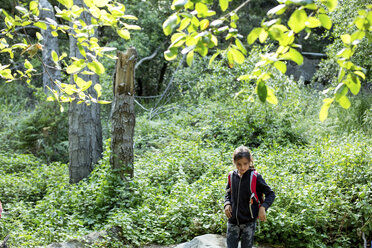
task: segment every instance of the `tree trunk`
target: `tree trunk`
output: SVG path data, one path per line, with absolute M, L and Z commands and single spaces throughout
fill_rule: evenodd
M 114 94 L 114 99 L 112 105 L 112 112 L 111 116 L 112 122 L 112 133 L 111 148 L 112 152 L 110 160 L 113 169 L 118 171 L 122 179 L 129 175 L 131 178 L 133 175 L 133 141 L 135 121 L 134 104 L 134 68 L 137 56 L 136 48 L 130 48 L 126 53 L 118 52 L 117 55 L 118 59 L 116 65 L 116 71 L 113 84 Z
M 46 95 L 51 93 L 48 88 L 53 89 L 57 89 L 55 82 L 54 84 L 55 79 L 60 81 L 61 77 L 60 71 L 54 67 L 56 67 L 51 55 L 51 52 L 54 50 L 59 56 L 58 38 L 53 36 L 51 33 L 51 29 L 49 25 L 46 25 L 49 27 L 45 30 L 41 29 L 41 33 L 43 37 L 42 43 L 43 47 L 42 56 L 43 63 L 45 64 L 46 68 L 44 66 L 43 77 L 43 88 Z M 52 5 L 46 0 L 40 0 L 39 2 L 40 16 L 39 14 L 41 20 L 46 20 L 44 19 L 49 18 L 52 20 L 56 20 L 53 9 Z
M 102 130 L 100 116 L 100 105 L 96 103 L 92 103 L 89 105 L 83 103 L 79 105 L 76 100 L 70 104 L 69 111 L 69 169 L 70 183 L 76 183 L 89 176 L 95 165 L 102 156 Z M 95 97 L 97 97 L 95 90 L 93 89 L 94 85 L 98 83 L 98 75 L 89 75 L 79 74 L 79 77 L 86 81 L 92 80 L 92 84 L 87 93 Z M 70 39 L 70 57 L 83 58 L 78 49 L 76 40 L 71 34 Z M 83 11 L 81 18 L 87 25 L 90 25 L 91 16 L 87 13 Z M 74 5 L 83 6 L 83 0 L 74 0 Z M 70 80 L 73 84 L 73 75 Z

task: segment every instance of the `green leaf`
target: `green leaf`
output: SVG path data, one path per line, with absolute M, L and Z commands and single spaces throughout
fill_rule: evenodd
M 171 15 L 163 24 L 163 31 L 166 36 L 167 36 L 172 33 L 172 32 L 174 28 L 177 24 L 177 21 L 178 19 L 176 15 Z
M 175 10 L 179 10 L 181 9 L 187 4 L 188 0 L 178 0 L 172 4 L 172 8 L 173 6 Z
M 183 33 L 176 33 L 172 35 L 171 40 L 172 43 L 171 43 L 170 47 L 179 47 L 185 43 L 186 39 L 186 35 Z
M 327 0 L 327 2 L 325 4 L 328 8 L 330 12 L 334 11 L 336 8 L 338 4 L 338 1 L 336 0 Z
M 235 43 L 239 50 L 245 55 L 247 55 L 247 51 L 244 46 L 242 42 L 237 38 L 235 39 Z
M 304 29 L 306 25 L 305 24 L 308 18 L 307 17 L 306 11 L 303 9 L 298 9 L 294 11 L 289 19 L 288 24 L 289 27 L 296 33 L 298 33 Z
M 43 22 L 39 22 L 41 21 L 34 23 L 34 26 L 38 27 L 44 30 L 48 29 L 47 28 L 47 25 Z
M 347 96 L 345 95 L 341 97 L 340 98 L 338 101 L 338 102 L 344 109 L 348 109 L 351 105 L 351 103 Z
M 273 90 L 271 88 L 267 87 L 267 96 L 266 101 L 272 104 L 276 105 L 278 102 L 278 101 L 275 95 Z
M 322 122 L 327 119 L 328 115 L 328 112 L 329 108 L 334 100 L 333 98 L 331 99 L 332 98 L 327 98 L 323 100 L 324 104 L 322 106 L 319 114 L 319 118 L 321 122 Z
M 332 27 L 332 21 L 330 17 L 328 15 L 324 14 L 320 14 L 318 17 L 320 21 L 322 26 L 327 29 L 330 30 Z
M 197 16 L 200 17 L 207 17 L 208 15 L 208 9 L 207 5 L 203 4 L 205 3 L 197 2 L 195 6 L 195 10 L 197 11 Z
M 351 43 L 351 36 L 348 34 L 343 34 L 345 35 L 341 35 L 341 40 L 344 42 L 342 43 L 349 44 Z
M 294 61 L 295 62 L 299 65 L 301 65 L 303 62 L 303 56 L 295 49 L 291 48 L 288 50 L 290 51 L 280 56 L 285 59 Z
M 209 68 L 215 59 L 220 53 L 220 51 L 217 51 L 217 52 L 213 54 L 209 62 L 208 66 Z
M 254 43 L 257 38 L 258 38 L 260 34 L 263 29 L 263 28 L 258 27 L 260 28 L 254 28 L 249 34 L 247 38 L 248 44 L 250 45 Z
M 182 31 L 184 29 L 190 24 L 191 20 L 191 18 L 186 17 L 183 19 L 182 20 L 178 29 L 178 31 Z
M 176 59 L 178 52 L 177 48 L 171 48 L 169 49 L 164 52 L 164 56 L 166 60 L 170 61 Z
M 90 8 L 94 6 L 94 0 L 84 0 L 85 5 Z
M 354 71 L 354 75 L 355 74 L 361 77 L 361 79 L 362 77 L 364 81 L 366 77 L 364 73 L 360 71 Z
M 33 65 L 26 59 L 24 63 L 25 68 L 29 70 L 32 70 L 33 69 Z
M 38 1 L 31 1 L 29 5 L 29 8 L 32 13 L 37 16 L 39 15 Z
M 58 0 L 58 2 L 65 6 L 65 7 L 69 9 L 72 8 L 73 4 L 73 0 Z
M 109 1 L 110 0 L 94 0 L 94 5 L 100 8 L 102 8 L 106 6 Z
M 287 67 L 285 63 L 281 61 L 276 61 L 274 64 L 274 65 L 282 74 L 286 74 L 285 73 L 287 69 Z
M 99 84 L 95 84 L 94 87 L 95 91 L 96 89 L 97 94 L 97 98 L 99 98 L 102 94 L 102 86 Z
M 83 59 L 79 59 L 81 60 L 77 60 L 72 63 L 72 64 L 67 67 L 66 71 L 68 74 L 72 74 L 77 72 L 84 68 L 86 65 L 85 60 Z
M 320 20 L 314 17 L 308 17 L 308 20 L 306 22 L 306 26 L 310 28 L 314 28 L 318 27 L 322 25 Z
M 38 32 L 36 32 L 36 36 L 38 40 L 39 41 L 43 40 L 43 36 Z
M 268 92 L 266 84 L 262 81 L 259 81 L 258 85 L 257 86 L 257 93 L 261 102 L 266 102 L 266 97 L 267 99 Z
M 352 94 L 357 95 L 359 92 L 361 87 L 361 83 L 360 80 L 357 76 L 350 74 L 348 74 L 346 80 L 345 78 L 344 83 L 349 89 L 352 93 Z
M 131 39 L 130 38 L 130 34 L 128 30 L 126 29 L 119 29 L 117 32 L 119 36 L 127 40 Z
M 200 29 L 203 30 L 207 29 L 209 25 L 209 20 L 207 19 L 202 19 L 204 20 L 200 21 Z
M 234 59 L 233 55 L 231 51 L 231 50 L 232 49 L 228 50 L 227 54 L 228 64 L 231 69 L 234 65 Z
M 264 29 L 261 29 L 261 33 L 259 35 L 259 41 L 262 43 L 264 43 L 267 38 L 269 33 Z
M 110 101 L 100 100 L 98 101 L 97 102 L 97 103 L 102 104 L 109 104 L 112 102 Z
M 188 53 L 186 57 L 186 61 L 189 67 L 193 66 L 192 65 L 194 55 L 194 51 L 192 51 Z
M 224 11 L 228 8 L 229 2 L 229 0 L 219 0 L 219 4 L 221 8 L 222 11 Z
M 87 64 L 87 65 L 89 69 L 99 75 L 103 74 L 105 72 L 105 68 L 104 67 L 100 62 L 96 61 L 93 61 Z
M 51 55 L 54 62 L 57 63 L 59 59 L 58 58 L 58 54 L 53 50 L 52 49 Z
M 77 77 L 76 76 L 75 82 L 77 85 L 81 90 L 81 91 L 85 91 L 86 90 L 92 85 L 92 81 L 91 80 L 87 82 L 82 79 L 83 78 Z
M 233 48 L 230 49 L 230 50 L 233 56 L 233 60 L 237 63 L 240 64 L 244 63 L 245 58 L 243 54 L 238 50 Z

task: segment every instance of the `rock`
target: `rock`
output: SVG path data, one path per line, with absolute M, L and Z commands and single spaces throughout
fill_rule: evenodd
M 194 238 L 194 239 L 189 242 L 181 244 L 175 247 L 176 248 L 226 248 L 226 240 L 224 236 L 213 234 L 208 234 L 200 236 Z

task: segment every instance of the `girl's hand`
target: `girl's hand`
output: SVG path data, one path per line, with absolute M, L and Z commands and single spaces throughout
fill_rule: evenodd
M 258 215 L 260 221 L 266 222 L 267 218 L 266 220 L 266 211 L 264 207 L 260 207 L 259 210 L 259 217 Z
M 231 205 L 226 205 L 224 211 L 225 209 L 225 214 L 227 218 L 231 218 L 232 216 L 232 210 Z

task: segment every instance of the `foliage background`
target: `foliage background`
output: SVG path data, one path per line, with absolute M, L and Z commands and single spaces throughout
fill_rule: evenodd
M 252 70 L 259 54 L 269 48 L 255 45 L 249 47 L 249 57 L 244 64 L 228 68 L 225 58 L 208 67 L 208 58 L 197 58 L 192 67 L 185 67 L 181 57 L 174 63 L 164 62 L 160 52 L 153 60 L 141 65 L 137 72 L 137 82 L 143 81 L 141 97 L 161 94 L 169 84 L 169 89 L 162 100 L 136 98 L 149 112 L 136 105 L 137 121 L 135 137 L 135 178 L 123 182 L 110 170 L 109 121 L 110 105 L 103 106 L 102 120 L 106 142 L 104 156 L 90 177 L 75 185 L 69 185 L 67 162 L 67 115 L 54 110 L 54 106 L 44 103 L 44 96 L 38 88 L 41 84 L 37 77 L 28 85 L 20 83 L 0 84 L 0 197 L 5 209 L 0 228 L 0 240 L 9 234 L 11 247 L 34 247 L 79 237 L 94 231 L 118 227 L 121 231 L 119 237 L 110 236 L 94 247 L 140 247 L 148 243 L 169 244 L 183 242 L 203 233 L 225 233 L 226 220 L 223 214 L 223 198 L 227 172 L 232 169 L 231 155 L 235 147 L 244 144 L 252 148 L 256 168 L 278 195 L 268 214 L 268 222 L 260 224 L 256 237 L 257 243 L 267 243 L 281 247 L 363 247 L 362 233 L 370 243 L 372 236 L 372 210 L 371 129 L 372 123 L 370 81 L 370 45 L 366 42 L 360 49 L 356 60 L 368 70 L 362 93 L 351 99 L 352 105 L 349 111 L 334 105 L 325 123 L 319 123 L 318 116 L 323 93 L 290 77 L 275 74 L 270 86 L 275 89 L 279 105 L 261 104 L 254 93 L 254 85 L 238 81 L 237 77 Z M 108 40 L 102 40 L 123 50 L 132 45 L 137 47 L 140 57 L 148 56 L 159 47 L 166 46 L 168 41 L 161 35 L 161 20 L 169 12 L 164 1 L 126 1 L 128 8 L 140 17 L 140 24 L 146 31 L 133 36 L 131 42 L 124 43 L 117 37 L 108 35 L 106 30 L 101 30 Z M 333 17 L 335 28 L 328 34 L 326 43 L 319 46 L 316 39 L 308 41 L 306 49 L 326 49 L 330 59 L 323 61 L 315 79 L 329 86 L 335 77 L 333 55 L 340 47 L 339 35 L 348 30 L 343 20 L 354 16 L 353 8 L 371 1 L 341 1 Z M 265 1 L 255 1 L 241 14 L 252 20 L 243 32 L 249 32 L 271 5 Z M 111 100 L 111 76 L 115 64 L 105 60 L 106 74 L 101 76 L 105 98 Z M 248 93 L 236 96 L 243 86 Z M 162 80 L 157 73 L 166 67 Z M 248 19 L 241 18 L 242 24 Z M 250 15 L 251 11 L 258 15 Z

